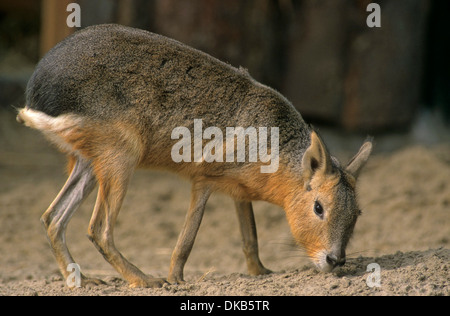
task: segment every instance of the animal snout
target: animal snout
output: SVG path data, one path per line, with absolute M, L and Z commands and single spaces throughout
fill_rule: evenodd
M 331 272 L 334 268 L 342 266 L 346 263 L 345 251 L 341 251 L 335 252 L 334 251 L 326 252 L 324 251 L 318 258 L 317 256 L 318 261 L 315 261 L 316 266 L 320 271 L 325 272 Z
M 339 256 L 339 257 L 333 254 L 328 254 L 326 257 L 326 262 L 334 268 L 338 266 L 343 266 L 346 262 L 345 256 Z

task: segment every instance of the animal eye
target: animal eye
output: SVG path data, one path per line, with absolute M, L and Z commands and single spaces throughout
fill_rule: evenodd
M 316 215 L 322 219 L 323 219 L 324 211 L 322 205 L 319 203 L 321 202 L 315 201 L 314 207 L 314 211 Z

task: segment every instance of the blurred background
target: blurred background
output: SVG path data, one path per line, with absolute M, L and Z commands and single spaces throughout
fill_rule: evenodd
M 393 254 L 397 251 L 418 251 L 449 246 L 450 226 L 450 0 L 372 0 L 381 6 L 381 28 L 369 28 L 365 22 L 369 14 L 366 10 L 370 0 L 29 0 L 0 0 L 0 254 L 0 284 L 15 284 L 22 280 L 58 280 L 56 266 L 38 219 L 64 183 L 64 157 L 37 132 L 15 123 L 15 107 L 23 106 L 25 88 L 37 62 L 53 45 L 78 29 L 66 27 L 67 5 L 76 1 L 81 6 L 81 27 L 103 23 L 118 23 L 144 29 L 176 39 L 233 65 L 247 68 L 255 79 L 275 88 L 291 100 L 308 123 L 318 127 L 332 153 L 345 163 L 357 150 L 368 133 L 375 136 L 375 154 L 369 161 L 359 181 L 360 204 L 365 213 L 358 222 L 348 253 L 365 256 Z M 181 227 L 189 201 L 190 186 L 173 176 L 138 171 L 133 179 L 124 207 L 129 215 L 119 216 L 116 234 L 118 246 L 133 263 L 156 276 L 166 276 L 171 252 Z M 223 216 L 232 207 L 232 200 L 218 195 L 208 201 L 208 211 L 187 266 L 187 275 L 203 274 L 214 266 L 221 273 L 245 272 L 245 264 L 240 247 L 241 240 L 233 216 Z M 291 258 L 279 241 L 288 240 L 289 233 L 283 213 L 268 203 L 255 205 L 262 260 L 274 271 L 299 268 L 298 258 Z M 93 193 L 70 224 L 67 237 L 74 255 L 87 273 L 103 276 L 115 273 L 86 239 L 80 236 L 86 230 L 95 200 Z M 448 280 L 448 272 L 443 270 L 441 280 Z M 403 274 L 401 284 L 406 284 Z
M 235 66 L 244 66 L 256 80 L 275 88 L 291 100 L 308 122 L 315 125 L 336 127 L 341 131 L 363 134 L 410 133 L 416 140 L 428 143 L 447 141 L 450 109 L 450 27 L 446 20 L 450 5 L 448 0 L 425 0 L 377 1 L 381 8 L 381 28 L 370 28 L 366 25 L 368 0 L 319 1 L 315 0 L 191 0 L 187 1 L 171 0 L 1 0 L 0 5 L 0 107 L 22 106 L 24 98 L 24 88 L 38 60 L 59 41 L 78 29 L 67 27 L 67 4 L 75 2 L 81 6 L 81 27 L 103 23 L 118 23 L 144 29 L 171 37 L 208 53 Z

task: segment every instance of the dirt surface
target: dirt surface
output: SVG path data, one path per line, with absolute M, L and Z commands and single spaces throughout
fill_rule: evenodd
M 293 244 L 283 210 L 267 203 L 257 202 L 254 206 L 258 229 L 261 259 L 266 266 L 275 272 L 267 276 L 251 277 L 247 275 L 233 203 L 229 197 L 217 194 L 211 197 L 194 248 L 185 268 L 186 285 L 166 285 L 160 289 L 130 289 L 126 283 L 104 259 L 85 236 L 96 194 L 91 195 L 72 219 L 67 231 L 67 244 L 84 274 L 102 278 L 108 284 L 87 288 L 69 289 L 60 275 L 39 219 L 65 182 L 65 159 L 39 134 L 15 123 L 12 111 L 0 111 L 0 295 L 450 295 L 450 146 L 448 142 L 431 146 L 417 145 L 396 146 L 396 150 L 381 152 L 377 150 L 361 176 L 358 188 L 363 215 L 358 221 L 352 240 L 347 250 L 348 258 L 346 265 L 328 274 L 317 272 L 307 258 Z M 137 171 L 130 185 L 115 231 L 115 244 L 126 257 L 145 272 L 160 277 L 167 277 L 171 253 L 182 225 L 189 201 L 190 184 L 174 175 L 149 171 Z M 347 146 L 352 152 L 332 150 L 340 147 L 336 135 L 324 135 L 333 153 L 344 161 L 358 149 L 358 144 Z M 370 263 L 378 263 L 380 287 L 373 286 L 375 270 L 366 271 Z M 378 148 L 384 148 L 381 140 Z

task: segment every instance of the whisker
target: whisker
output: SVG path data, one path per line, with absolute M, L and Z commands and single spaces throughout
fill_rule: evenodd
M 279 238 L 271 240 L 270 243 L 273 244 L 289 244 L 294 245 L 296 244 L 293 238 L 291 237 L 279 237 Z
M 297 254 L 292 254 L 294 255 L 285 256 L 286 259 L 291 258 L 296 258 L 309 259 L 309 256 L 305 255 Z
M 376 252 L 376 249 L 368 249 L 359 251 L 352 252 L 347 254 L 346 256 L 351 258 L 352 257 L 356 257 L 358 255 L 364 254 L 368 254 L 370 252 Z

